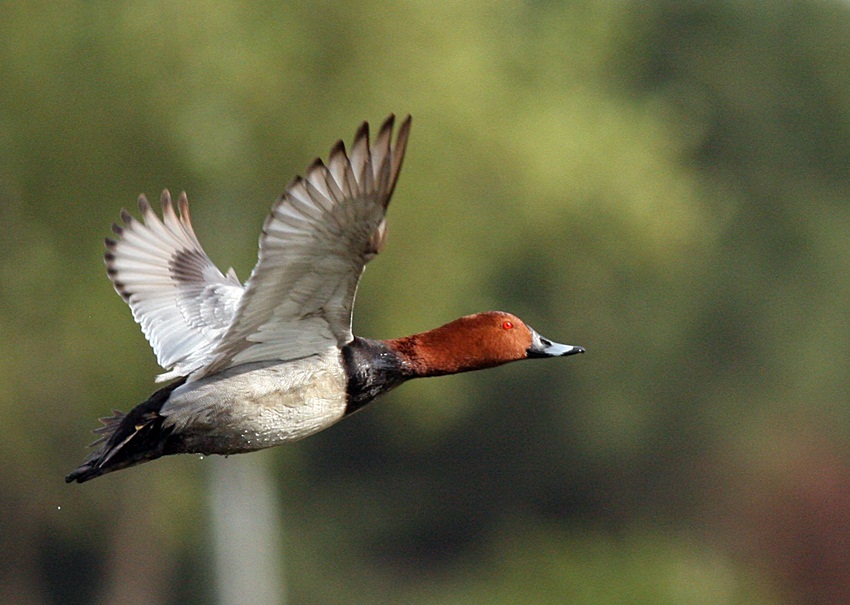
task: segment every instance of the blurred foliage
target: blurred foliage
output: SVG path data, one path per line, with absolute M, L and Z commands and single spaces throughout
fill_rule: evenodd
M 850 423 L 850 272 L 850 8 L 843 2 L 663 1 L 401 3 L 87 2 L 45 3 L 10 1 L 0 4 L 0 214 L 4 230 L 0 299 L 0 457 L 0 603 L 16 604 L 115 602 L 206 603 L 211 596 L 203 461 L 190 457 L 163 460 L 79 487 L 60 480 L 80 460 L 93 417 L 140 402 L 154 389 L 155 360 L 131 316 L 103 274 L 101 241 L 111 221 L 143 191 L 155 198 L 163 187 L 188 191 L 199 237 L 215 261 L 248 277 L 263 215 L 287 182 L 340 136 L 349 141 L 361 119 L 379 122 L 389 112 L 414 114 L 412 145 L 391 212 L 388 245 L 362 281 L 354 327 L 366 337 L 391 337 L 432 328 L 462 314 L 490 308 L 511 309 L 549 338 L 587 347 L 588 355 L 410 384 L 336 427 L 293 446 L 253 455 L 273 466 L 279 477 L 291 603 L 850 603 Z

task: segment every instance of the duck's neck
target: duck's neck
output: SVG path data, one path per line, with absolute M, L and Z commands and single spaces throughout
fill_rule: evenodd
M 472 368 L 440 354 L 437 341 L 430 335 L 432 331 L 406 337 L 383 341 L 357 337 L 342 349 L 343 360 L 348 378 L 347 391 L 348 402 L 347 413 L 356 411 L 378 396 L 413 378 L 437 376 L 465 371 Z
M 347 375 L 348 413 L 355 411 L 376 397 L 413 378 L 441 376 L 496 366 L 509 361 L 471 331 L 458 329 L 458 322 L 470 322 L 466 317 L 435 329 L 405 337 L 387 340 L 374 340 L 357 337 L 342 349 L 343 360 Z
M 439 329 L 400 338 L 383 341 L 386 346 L 396 354 L 409 378 L 431 377 L 457 373 L 474 369 L 474 360 L 467 356 L 456 352 L 463 350 L 451 346 L 444 337 L 449 335 L 440 334 L 441 330 Z M 446 351 L 451 352 L 450 356 Z
M 479 328 L 484 322 L 479 315 L 460 318 L 437 328 L 424 332 L 401 338 L 384 341 L 385 345 L 397 353 L 411 377 L 427 377 L 451 374 L 493 367 L 509 361 L 496 343 L 487 338 L 488 334 Z

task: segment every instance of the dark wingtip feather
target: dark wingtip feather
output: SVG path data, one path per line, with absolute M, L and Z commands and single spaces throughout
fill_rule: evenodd
M 412 116 L 408 114 L 402 123 L 398 131 L 393 149 L 390 188 L 386 203 L 388 204 L 396 186 L 398 178 L 404 158 L 412 124 Z M 392 115 L 385 121 L 384 126 L 389 124 L 391 128 L 394 121 L 394 115 Z
M 368 141 L 369 137 L 369 124 L 367 121 L 363 121 L 355 134 L 354 141 L 354 145 L 356 146 L 358 141 L 364 138 Z
M 149 202 L 144 194 L 141 194 L 138 199 L 138 206 L 142 214 L 146 214 L 151 211 L 151 207 Z
M 184 190 L 180 195 L 177 203 L 181 221 L 182 221 L 186 228 L 194 234 L 194 231 L 191 226 L 191 219 L 187 194 Z
M 329 154 L 329 159 L 339 154 L 346 155 L 346 148 L 344 143 L 342 140 L 338 140 L 331 148 Z
M 405 141 L 409 134 L 412 124 L 412 117 L 409 113 L 403 120 L 399 128 L 397 139 L 397 141 L 403 137 L 404 137 Z
M 331 148 L 328 155 L 327 165 L 332 166 L 337 163 L 341 163 L 345 165 L 349 164 L 349 159 L 347 153 L 345 144 L 342 140 L 338 140 Z
M 285 189 L 288 191 L 292 188 L 296 187 L 302 182 L 303 178 L 301 175 L 295 175 L 297 176 L 293 177 Z
M 388 130 L 392 130 L 395 121 L 395 117 L 396 117 L 394 113 L 390 113 L 385 119 L 380 128 L 378 132 L 383 132 Z
M 126 286 L 121 282 L 115 281 L 113 284 L 116 291 L 121 297 L 125 302 L 129 303 L 131 297 L 131 293 L 126 290 Z
M 278 202 L 284 201 L 288 193 L 302 182 L 303 178 L 301 175 L 295 175 L 286 186 L 283 193 L 278 196 Z M 267 231 L 267 227 L 272 223 L 275 218 L 275 211 L 278 205 L 277 202 L 272 208 L 270 212 L 267 216 L 263 226 L 262 231 L 265 235 Z
M 128 225 L 134 220 L 132 216 L 127 210 L 122 208 L 121 213 L 120 211 L 120 216 L 123 222 Z M 141 205 L 141 199 L 145 199 L 140 197 L 140 207 Z

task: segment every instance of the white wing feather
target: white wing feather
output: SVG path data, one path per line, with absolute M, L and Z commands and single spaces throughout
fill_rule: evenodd
M 124 225 L 113 225 L 113 230 L 120 238 L 106 240 L 107 250 L 105 257 L 108 274 L 116 290 L 129 305 L 135 318 L 153 348 L 159 364 L 169 372 L 159 375 L 158 381 L 188 374 L 208 363 L 212 350 L 232 321 L 244 290 L 231 268 L 226 277 L 217 269 L 200 245 L 191 224 L 187 200 L 184 193 L 178 201 L 179 215 L 175 213 L 169 193 L 165 191 L 162 196 L 162 220 L 157 216 L 143 195 L 138 201 L 144 222 L 137 221 L 126 211 L 121 212 Z
M 390 116 L 383 124 L 374 145 L 370 146 L 368 124 L 364 123 L 356 134 L 351 153 L 347 154 L 341 140 L 331 149 L 327 165 L 316 159 L 303 178 L 297 177 L 274 205 L 264 225 L 260 241 L 259 259 L 238 302 L 235 318 L 214 349 L 210 363 L 193 374 L 190 381 L 232 366 L 258 361 L 291 360 L 322 353 L 352 341 L 351 314 L 358 282 L 366 263 L 380 251 L 386 231 L 385 212 L 399 175 L 410 128 L 409 116 L 401 125 L 394 146 L 392 140 L 394 117 Z

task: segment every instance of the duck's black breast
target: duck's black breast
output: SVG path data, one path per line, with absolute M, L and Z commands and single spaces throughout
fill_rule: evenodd
M 400 355 L 383 341 L 355 337 L 353 341 L 342 348 L 343 365 L 347 375 L 347 400 L 346 415 L 355 412 L 378 396 L 394 388 L 403 382 L 413 377 Z

